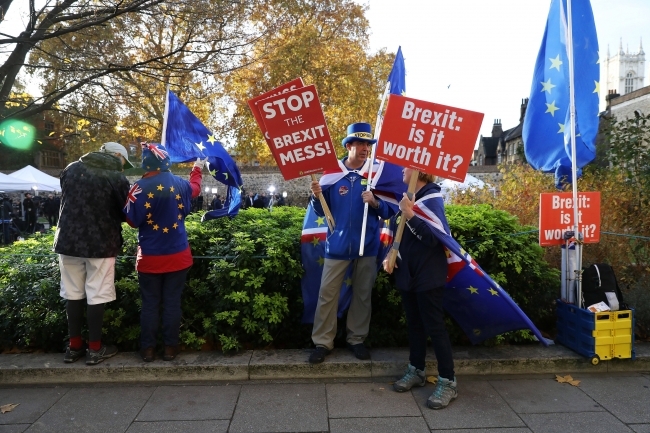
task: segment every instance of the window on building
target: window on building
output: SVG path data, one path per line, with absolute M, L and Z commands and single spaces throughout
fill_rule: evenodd
M 628 72 L 626 75 L 625 84 L 625 94 L 631 93 L 634 90 L 633 87 L 634 80 L 632 72 Z
M 61 163 L 61 153 L 56 151 L 49 151 L 45 150 L 41 152 L 41 167 L 51 167 L 60 168 L 62 164 Z
M 49 136 L 50 132 L 54 132 L 54 122 L 50 121 L 45 121 L 44 126 L 45 133 Z

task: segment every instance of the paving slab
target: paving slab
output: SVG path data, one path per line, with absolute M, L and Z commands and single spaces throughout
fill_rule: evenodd
M 435 389 L 435 384 L 428 384 L 424 387 L 412 389 L 413 395 L 422 412 L 424 418 L 431 429 L 481 429 L 495 427 L 526 427 L 523 422 L 493 387 L 486 381 L 464 381 L 461 377 L 458 381 L 458 397 L 450 403 L 448 407 L 443 410 L 432 410 L 426 406 L 426 401 Z
M 29 428 L 31 424 L 14 424 L 12 425 L 0 425 L 0 433 L 21 433 L 25 431 Z
M 0 415 L 0 424 L 18 424 L 25 423 L 29 424 L 34 422 L 67 393 L 70 389 L 61 387 L 55 387 L 51 388 L 0 388 L 0 406 L 7 404 L 20 404 L 11 411 Z
M 209 420 L 205 421 L 176 421 L 154 422 L 134 422 L 125 433 L 185 433 L 189 432 L 196 433 L 226 433 L 229 425 L 229 420 Z
M 518 414 L 529 413 L 596 412 L 604 410 L 601 406 L 579 388 L 566 383 L 560 383 L 550 378 L 542 378 L 540 379 L 518 380 L 502 380 L 490 381 L 490 383 L 512 409 Z M 530 392 L 532 388 L 536 392 Z
M 205 386 L 193 386 L 184 385 L 180 386 L 158 386 L 141 411 L 137 416 L 136 421 L 155 421 L 210 420 L 224 419 L 229 420 L 232 416 L 241 389 L 241 385 Z
M 392 386 L 386 382 L 373 382 L 369 383 L 326 384 L 329 418 L 359 418 L 421 416 L 420 411 L 410 392 L 400 393 L 393 391 Z
M 581 413 L 564 413 L 542 414 L 522 414 L 521 416 L 531 430 L 537 433 L 557 433 L 578 432 L 601 433 L 629 433 L 630 429 L 623 423 L 618 420 L 611 414 L 606 412 L 585 412 Z
M 252 386 L 244 385 L 241 390 L 236 410 L 231 422 L 229 432 L 233 433 L 250 432 L 321 432 L 328 431 L 327 404 L 324 384 L 267 384 Z
M 479 433 L 532 433 L 531 429 L 525 428 L 489 428 L 485 429 L 481 429 Z M 471 429 L 455 429 L 451 430 L 432 430 L 431 433 L 477 433 L 477 430 Z
M 631 424 L 627 425 L 636 433 L 650 433 L 650 424 Z
M 334 349 L 321 364 L 310 364 L 308 360 L 311 350 L 254 351 L 250 361 L 249 372 L 250 379 L 317 378 L 356 377 L 371 377 L 371 360 L 364 361 L 356 359 L 354 355 L 347 349 Z
M 129 426 L 154 391 L 154 387 L 116 386 L 114 387 L 99 387 L 72 389 L 56 403 L 28 429 L 28 432 L 52 432 L 87 431 L 95 433 L 124 432 Z
M 426 423 L 421 417 L 394 417 L 392 418 L 357 418 L 335 419 L 330 419 L 330 433 L 393 433 L 397 432 L 402 433 L 431 433 Z
M 602 406 L 622 421 L 626 423 L 650 423 L 650 379 L 644 377 L 642 375 L 629 377 L 606 377 L 598 376 L 591 379 L 586 377 L 580 384 L 580 389 L 596 401 Z

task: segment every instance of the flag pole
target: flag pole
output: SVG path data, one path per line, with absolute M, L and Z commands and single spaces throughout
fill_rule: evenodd
M 576 285 L 576 300 L 579 308 L 583 308 L 582 301 L 581 273 L 582 265 L 582 236 L 579 232 L 578 219 L 578 202 L 577 179 L 576 136 L 575 108 L 574 75 L 573 41 L 572 34 L 572 15 L 571 0 L 567 0 L 567 52 L 569 68 L 570 117 L 570 122 L 572 166 L 573 217 L 574 221 L 574 228 L 576 263 L 575 275 Z
M 166 147 L 166 132 L 168 120 L 169 104 L 169 97 L 170 85 L 168 84 L 167 83 L 166 90 L 165 105 L 163 123 L 161 142 L 161 146 Z
M 382 126 L 382 113 L 384 104 L 390 91 L 390 81 L 387 81 L 378 112 L 377 113 L 374 135 L 374 139 L 377 140 Z M 363 257 L 365 248 L 366 225 L 369 208 L 368 202 L 364 204 L 364 213 L 362 222 L 361 241 L 360 239 L 359 255 Z M 372 146 L 370 158 L 365 162 L 369 165 L 366 192 L 371 190 L 372 173 L 372 169 L 374 165 L 374 161 L 377 145 L 377 141 Z

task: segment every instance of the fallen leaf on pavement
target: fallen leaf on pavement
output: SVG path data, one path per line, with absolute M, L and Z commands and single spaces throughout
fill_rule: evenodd
M 427 378 L 427 382 L 433 383 L 433 384 L 437 383 L 437 377 L 435 376 L 428 376 Z
M 570 384 L 574 386 L 579 386 L 579 385 L 581 381 L 577 380 L 576 380 L 569 381 Z
M 574 386 L 578 386 L 580 382 L 579 380 L 574 380 L 571 375 L 561 376 L 556 374 L 556 381 L 559 383 L 568 383 Z
M 5 404 L 7 405 L 0 406 L 0 412 L 3 414 L 7 412 L 10 412 L 20 404 Z

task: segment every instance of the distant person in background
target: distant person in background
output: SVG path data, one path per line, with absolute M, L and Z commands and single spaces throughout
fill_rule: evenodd
M 37 215 L 37 211 L 36 206 L 33 200 L 31 193 L 26 193 L 23 202 L 23 207 L 25 214 L 26 229 L 28 233 L 34 233 Z
M 285 200 L 283 195 L 277 195 L 275 196 L 276 202 L 274 205 L 275 206 L 285 206 Z
M 181 298 L 185 283 L 187 273 L 192 265 L 193 261 L 184 222 L 190 210 L 191 199 L 201 193 L 202 170 L 207 159 L 197 159 L 190 173 L 190 181 L 185 180 L 169 171 L 171 164 L 170 158 L 164 147 L 156 144 L 143 143 L 142 158 L 142 167 L 148 170 L 131 188 L 128 200 L 123 208 L 128 224 L 138 229 L 138 244 L 136 267 L 142 301 L 141 316 L 140 354 L 144 362 L 154 361 L 156 344 L 158 340 L 159 318 L 162 303 L 162 334 L 164 346 L 163 360 L 168 361 L 173 360 L 179 352 L 179 337 L 181 321 Z
M 212 209 L 215 210 L 222 209 L 223 207 L 223 203 L 220 195 L 216 195 L 213 200 L 212 203 Z
M 43 202 L 43 211 L 51 228 L 55 226 L 56 219 L 55 215 L 57 214 L 59 210 L 55 202 L 53 194 L 49 194 L 47 199 Z
M 122 248 L 122 223 L 125 219 L 122 209 L 129 193 L 129 183 L 123 173 L 124 168 L 132 168 L 126 149 L 118 143 L 109 142 L 102 145 L 99 151 L 87 153 L 61 171 L 60 180 L 62 191 L 60 213 L 54 240 L 54 251 L 59 254 L 59 264 L 61 275 L 61 297 L 65 299 L 69 333 L 69 345 L 64 356 L 64 362 L 71 363 L 85 355 L 87 365 L 95 365 L 117 354 L 117 346 L 102 344 L 102 330 L 105 304 L 116 299 L 114 280 L 115 260 Z M 89 340 L 87 351 L 81 335 L 84 309 L 87 317 Z
M 253 192 L 249 192 L 247 197 L 245 197 L 243 201 L 242 206 L 243 209 L 247 209 L 255 206 L 254 205 L 255 196 Z
M 3 241 L 5 245 L 9 245 L 13 242 L 12 235 L 12 227 L 13 207 L 10 200 L 9 196 L 5 194 L 2 197 L 2 201 L 0 204 L 0 224 L 2 224 Z

